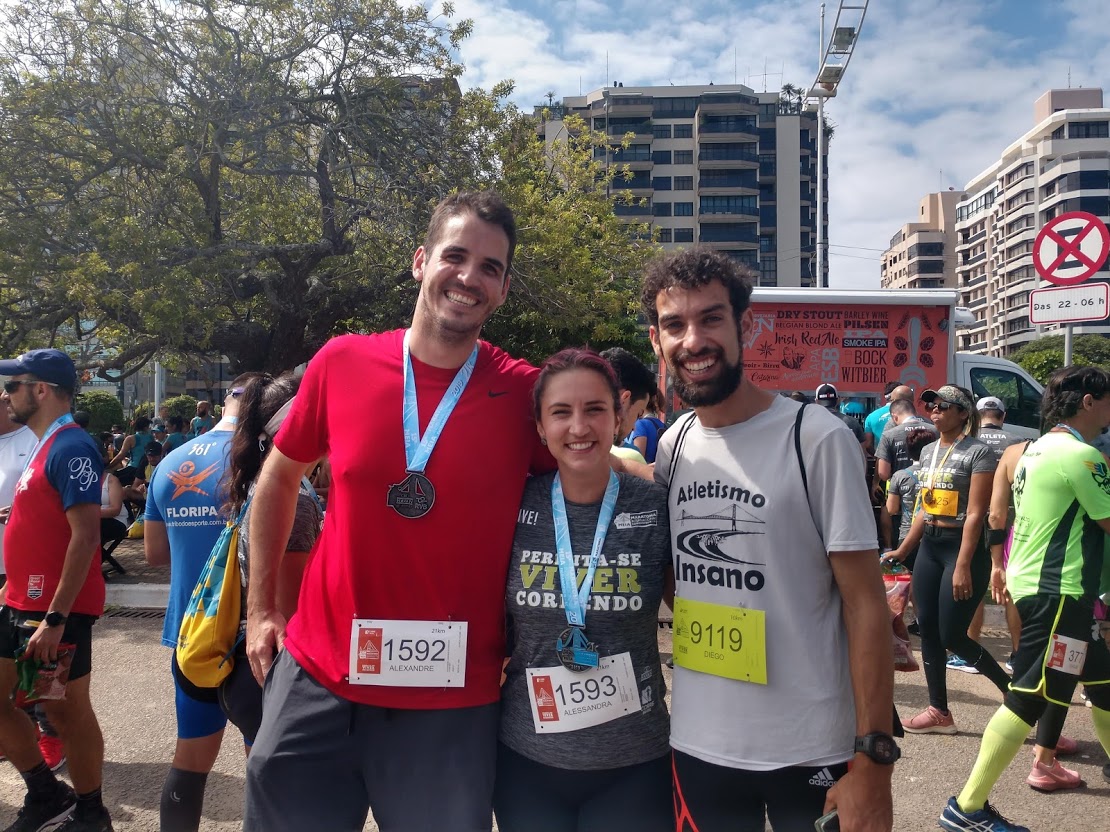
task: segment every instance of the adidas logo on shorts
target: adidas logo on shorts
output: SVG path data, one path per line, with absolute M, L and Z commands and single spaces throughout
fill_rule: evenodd
M 836 782 L 828 768 L 823 768 L 807 781 L 812 785 L 828 788 L 834 786 Z

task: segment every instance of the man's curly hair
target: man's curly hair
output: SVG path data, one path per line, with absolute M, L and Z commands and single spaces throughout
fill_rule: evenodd
M 756 274 L 753 270 L 714 250 L 700 247 L 694 247 L 660 255 L 649 262 L 645 269 L 641 298 L 642 310 L 652 326 L 658 326 L 659 318 L 656 302 L 659 294 L 672 288 L 695 289 L 704 287 L 715 281 L 719 282 L 727 289 L 733 312 L 737 320 L 748 307 Z

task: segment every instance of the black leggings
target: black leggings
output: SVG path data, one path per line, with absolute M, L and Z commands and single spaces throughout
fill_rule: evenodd
M 912 582 L 921 642 L 921 650 L 930 704 L 942 712 L 948 713 L 946 674 L 946 649 L 952 651 L 996 685 L 1004 695 L 1011 679 L 989 653 L 967 635 L 967 630 L 988 586 L 991 567 L 990 555 L 980 540 L 970 563 L 972 590 L 969 599 L 957 601 L 953 598 L 952 579 L 963 537 L 963 530 L 926 525 L 913 572 Z
M 675 827 L 671 793 L 671 767 L 670 754 L 645 763 L 605 770 L 561 769 L 545 765 L 522 755 L 499 743 L 494 805 L 498 828 L 502 832 L 673 832 Z

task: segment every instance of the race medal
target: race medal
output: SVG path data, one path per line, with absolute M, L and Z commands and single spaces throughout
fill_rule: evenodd
M 569 668 L 557 667 L 526 668 L 526 688 L 536 734 L 570 732 L 609 722 L 629 714 L 640 713 L 642 709 L 637 680 L 629 652 L 603 658 L 597 667 L 571 673 Z
M 676 666 L 731 679 L 759 684 L 767 684 L 766 616 L 763 610 L 734 607 L 676 597 L 674 605 L 673 634 L 673 658 Z
M 582 629 L 578 627 L 568 627 L 560 636 L 556 643 L 556 653 L 561 663 L 566 669 L 576 673 L 585 672 L 597 668 L 599 664 L 599 651 L 596 644 L 588 641 Z
M 959 494 L 955 491 L 940 489 L 930 489 L 923 493 L 922 501 L 925 510 L 929 515 L 939 517 L 958 517 Z
M 435 502 L 435 489 L 431 482 L 425 475 L 415 472 L 409 472 L 407 476 L 402 482 L 389 487 L 387 498 L 387 504 L 403 517 L 413 519 L 422 517 L 430 511 Z
M 435 490 L 431 482 L 423 472 L 449 418 L 459 401 L 473 373 L 479 349 L 476 343 L 467 360 L 458 371 L 439 403 L 422 437 L 420 432 L 418 406 L 415 382 L 409 348 L 411 330 L 406 330 L 403 341 L 403 400 L 402 417 L 407 475 L 402 482 L 389 486 L 386 503 L 404 518 L 417 519 L 428 514 L 435 502 Z

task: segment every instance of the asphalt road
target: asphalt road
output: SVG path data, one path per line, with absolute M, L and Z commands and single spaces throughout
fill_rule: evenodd
M 119 832 L 158 830 L 158 803 L 175 736 L 168 652 L 158 644 L 162 621 L 107 617 L 96 626 L 93 696 L 106 738 L 105 797 Z M 999 694 L 984 678 L 961 673 L 949 673 L 951 706 L 962 733 L 955 736 L 910 736 L 903 743 L 904 756 L 894 773 L 896 831 L 909 832 L 931 829 L 948 796 L 959 791 L 977 753 L 981 731 L 1000 702 Z M 1031 746 L 1022 751 L 991 797 L 1004 814 L 1038 832 L 1090 832 L 1110 815 L 1110 785 L 1102 780 L 1101 767 L 1105 759 L 1093 733 L 1089 710 L 1081 706 L 1073 708 L 1065 731 L 1080 740 L 1079 754 L 1065 763 L 1079 771 L 1089 785 L 1076 791 L 1046 795 L 1036 793 L 1023 783 L 1033 760 Z M 244 762 L 242 746 L 230 731 L 208 786 L 202 830 L 236 830 L 240 826 Z M 0 765 L 0 826 L 11 822 L 23 795 L 23 782 L 9 764 Z M 903 714 L 911 714 L 926 704 L 924 677 L 918 673 L 897 675 L 896 699 Z M 987 639 L 996 657 L 1004 654 L 1001 640 Z M 670 650 L 669 631 L 661 630 L 661 649 Z M 365 829 L 376 830 L 371 821 Z

